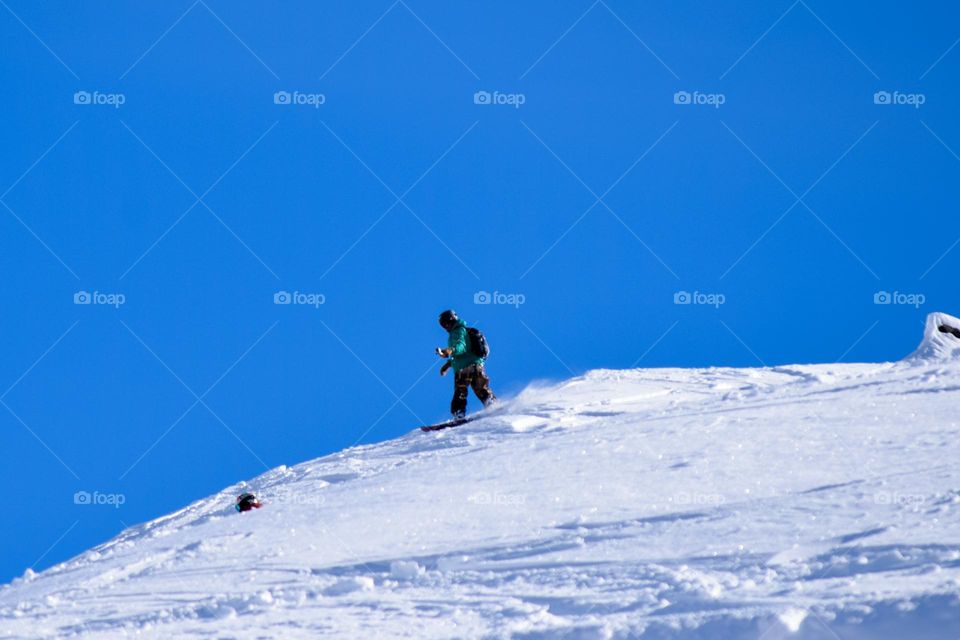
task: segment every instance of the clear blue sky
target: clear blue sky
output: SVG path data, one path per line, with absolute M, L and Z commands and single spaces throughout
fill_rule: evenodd
M 918 343 L 927 311 L 957 311 L 958 220 L 960 8 L 945 3 L 845 2 L 592 2 L 222 2 L 86 3 L 1 1 L 3 103 L 0 226 L 3 296 L 0 378 L 4 501 L 0 582 L 62 560 L 117 533 L 269 468 L 396 436 L 446 415 L 452 382 L 437 376 L 438 311 L 450 306 L 486 331 L 494 351 L 488 367 L 495 391 L 507 397 L 535 379 L 558 379 L 598 367 L 743 365 L 898 359 Z M 324 304 L 273 304 L 278 291 L 303 293 Z M 75 504 L 74 494 L 86 491 L 124 504 Z M 499 304 L 474 304 L 480 291 L 500 292 Z M 880 291 L 899 292 L 898 304 L 873 304 Z M 80 291 L 99 294 L 102 304 L 74 304 Z M 693 304 L 674 304 L 681 291 L 700 292 Z

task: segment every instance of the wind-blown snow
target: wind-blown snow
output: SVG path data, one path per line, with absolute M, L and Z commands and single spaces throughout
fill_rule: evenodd
M 902 363 L 695 369 L 599 370 L 546 388 L 530 389 L 470 426 L 429 434 L 415 432 L 392 441 L 357 448 L 288 468 L 282 467 L 136 528 L 76 558 L 38 574 L 29 573 L 0 590 L 0 637 L 313 638 L 319 637 L 516 638 L 955 638 L 960 636 L 960 359 L 960 339 L 938 331 L 939 322 L 960 323 L 946 314 L 932 314 L 922 346 Z M 239 515 L 230 506 L 242 490 L 255 491 L 266 507 Z

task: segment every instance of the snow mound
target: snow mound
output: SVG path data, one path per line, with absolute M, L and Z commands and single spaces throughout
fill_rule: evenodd
M 907 359 L 923 361 L 938 360 L 949 360 L 960 359 L 960 319 L 941 312 L 935 312 L 928 315 L 926 321 L 923 340 L 919 346 Z

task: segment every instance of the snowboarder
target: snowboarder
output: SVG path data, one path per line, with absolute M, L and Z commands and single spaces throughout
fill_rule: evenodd
M 468 386 L 472 388 L 478 399 L 486 406 L 496 401 L 496 397 L 489 387 L 489 380 L 484 371 L 484 357 L 477 353 L 466 324 L 453 310 L 445 310 L 439 316 L 439 322 L 442 328 L 448 332 L 447 348 L 436 348 L 436 354 L 447 359 L 440 370 L 440 375 L 444 377 L 452 366 L 454 373 L 454 394 L 451 403 L 451 413 L 455 419 L 462 419 L 466 413 Z

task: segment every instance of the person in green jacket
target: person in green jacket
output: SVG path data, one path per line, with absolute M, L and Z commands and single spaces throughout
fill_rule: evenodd
M 472 388 L 478 399 L 486 406 L 496 401 L 496 397 L 489 387 L 489 380 L 484 371 L 484 358 L 473 353 L 471 346 L 466 323 L 452 310 L 446 310 L 439 315 L 439 322 L 442 328 L 448 332 L 447 348 L 436 348 L 436 354 L 448 359 L 440 369 L 440 375 L 444 377 L 451 367 L 454 371 L 454 394 L 451 403 L 451 413 L 455 419 L 464 417 L 466 413 L 468 387 Z

